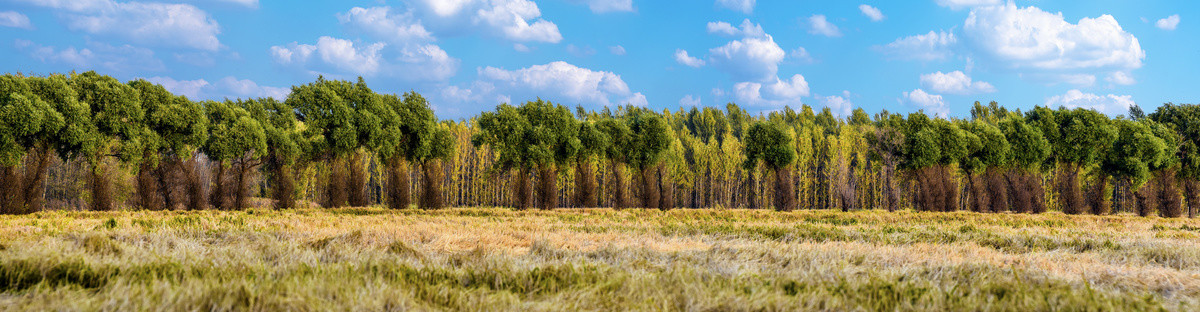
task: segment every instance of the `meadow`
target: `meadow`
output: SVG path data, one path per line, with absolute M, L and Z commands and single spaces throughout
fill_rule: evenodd
M 1126 216 L 1070 216 L 1055 212 L 1043 214 L 1007 214 L 809 210 L 792 212 L 756 210 L 651 210 L 571 209 L 519 211 L 499 208 L 458 208 L 428 211 L 352 208 L 320 209 L 173 212 L 153 211 L 49 211 L 19 216 L 0 216 L 0 310 L 199 310 L 222 311 L 257 310 L 452 310 L 541 311 L 574 310 L 730 311 L 831 310 L 901 311 L 918 310 L 1038 311 L 1156 310 L 1185 311 L 1200 309 L 1200 220 Z

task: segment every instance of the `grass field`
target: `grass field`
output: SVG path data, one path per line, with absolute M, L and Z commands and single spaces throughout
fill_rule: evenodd
M 789 213 L 743 210 L 593 210 L 517 211 L 495 208 L 467 208 L 432 211 L 363 209 L 221 212 L 46 212 L 25 216 L 0 216 L 0 310 L 686 310 L 999 310 L 1003 311 L 1076 310 L 1200 310 L 1200 221 L 1133 217 L 953 213 L 800 211 Z

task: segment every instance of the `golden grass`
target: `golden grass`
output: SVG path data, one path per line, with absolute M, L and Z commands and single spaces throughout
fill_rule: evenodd
M 789 310 L 1194 310 L 1200 307 L 1200 221 L 1134 217 L 952 213 L 799 211 L 786 213 L 751 210 L 641 210 L 579 209 L 544 211 L 515 211 L 497 208 L 462 208 L 433 211 L 358 208 L 350 209 L 253 210 L 242 212 L 46 212 L 25 216 L 0 216 L 0 310 Z

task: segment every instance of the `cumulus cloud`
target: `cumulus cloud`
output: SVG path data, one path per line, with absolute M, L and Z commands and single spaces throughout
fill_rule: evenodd
M 950 8 L 953 10 L 959 10 L 959 9 L 976 7 L 998 5 L 1003 2 L 1000 0 L 936 0 L 937 4 L 941 6 Z
M 903 99 L 909 103 L 916 105 L 919 108 L 941 117 L 947 117 L 949 114 L 949 110 L 941 95 L 930 94 L 919 88 L 909 92 L 903 92 Z
M 748 38 L 732 41 L 723 46 L 713 48 L 709 50 L 711 64 L 716 67 L 728 73 L 738 81 L 765 81 L 776 78 L 779 63 L 785 58 L 786 52 L 774 42 L 772 36 L 764 34 L 762 38 Z
M 803 47 L 799 47 L 788 54 L 789 57 L 797 60 L 803 63 L 811 63 L 815 61 L 811 56 L 809 52 Z
M 692 67 L 700 67 L 706 64 L 706 62 L 698 58 L 690 56 L 687 51 L 681 49 L 677 49 L 674 55 L 675 60 L 680 64 Z
M 1108 76 L 1105 80 L 1113 84 L 1118 85 L 1131 85 L 1136 83 L 1136 81 L 1129 73 L 1118 71 L 1119 72 L 1114 72 Z
M 715 5 L 732 10 L 741 12 L 745 14 L 752 14 L 755 4 L 755 0 L 717 0 Z
M 1102 15 L 1096 18 L 1084 18 L 1073 24 L 1065 21 L 1061 13 L 1052 14 L 1034 7 L 1018 8 L 1011 2 L 1006 5 L 976 8 L 972 10 L 964 25 L 963 33 L 975 47 L 974 51 L 978 54 L 1006 64 L 1012 69 L 1042 71 L 1115 70 L 1126 70 L 1140 68 L 1145 55 L 1136 37 L 1125 31 L 1111 15 Z
M 753 106 L 777 108 L 787 105 L 791 105 L 795 106 L 801 104 L 801 98 L 810 94 L 809 85 L 802 75 L 798 74 L 787 80 L 776 78 L 774 82 L 765 84 L 756 82 L 743 82 L 735 84 L 733 93 L 736 99 L 739 103 Z
M 873 21 L 876 22 L 882 21 L 885 17 L 879 9 L 875 7 L 866 4 L 862 4 L 858 7 L 863 14 Z
M 262 86 L 249 79 L 237 79 L 231 76 L 227 76 L 214 83 L 210 83 L 204 79 L 190 80 L 178 80 L 168 77 L 151 77 L 146 80 L 160 85 L 175 94 L 186 96 L 193 100 L 201 100 L 205 99 L 216 100 L 239 98 L 253 98 L 270 97 L 280 100 L 285 99 L 290 92 L 290 88 Z
M 210 17 L 208 13 L 190 4 L 180 4 L 133 2 L 118 2 L 111 0 L 70 1 L 66 0 L 18 0 L 25 2 L 62 11 L 61 17 L 68 29 L 95 35 L 117 37 L 136 44 L 187 48 L 211 51 L 216 51 L 222 47 L 217 35 L 221 32 L 218 23 Z
M 1175 14 L 1165 18 L 1157 20 L 1155 24 L 1158 28 L 1165 30 L 1175 30 L 1180 22 L 1180 18 L 1178 14 Z
M 679 106 L 699 106 L 702 102 L 700 97 L 689 94 L 682 97 L 679 101 Z
M 956 71 L 948 73 L 943 73 L 939 71 L 935 73 L 924 74 L 919 77 L 923 88 L 927 88 L 934 92 L 964 95 L 987 93 L 995 92 L 996 90 L 990 83 L 979 81 L 972 81 L 972 78 L 961 71 Z
M 817 97 L 818 101 L 824 106 L 830 108 L 831 112 L 840 117 L 849 116 L 853 108 L 853 103 L 848 98 L 851 94 L 847 91 L 843 91 L 843 95 L 819 96 Z
M 0 26 L 5 27 L 21 28 L 28 29 L 32 29 L 31 23 L 27 16 L 18 12 L 12 11 L 4 11 L 0 13 Z
M 619 12 L 630 12 L 634 11 L 632 0 L 569 0 L 570 2 L 578 4 L 586 4 L 592 12 L 596 13 Z
M 814 15 L 808 18 L 809 26 L 809 33 L 823 35 L 829 37 L 839 37 L 842 35 L 837 26 L 827 21 L 827 18 L 823 15 Z
M 443 89 L 441 94 L 449 101 L 459 103 L 474 103 L 497 104 L 502 101 L 507 102 L 530 100 L 538 97 L 568 105 L 577 104 L 605 106 L 630 104 L 637 106 L 647 106 L 647 98 L 641 93 L 632 91 L 619 75 L 605 71 L 596 71 L 559 61 L 515 70 L 507 70 L 490 66 L 478 69 L 478 80 L 468 88 L 450 86 Z
M 1136 105 L 1131 95 L 1118 95 L 1110 94 L 1101 96 L 1094 94 L 1081 92 L 1080 90 L 1072 89 L 1061 95 L 1053 96 L 1046 99 L 1045 104 L 1048 107 L 1057 107 L 1062 106 L 1070 108 L 1082 108 L 1095 110 L 1113 116 L 1127 113 L 1130 107 Z
M 615 45 L 617 46 L 613 46 L 609 47 L 610 52 L 614 55 L 625 55 L 626 51 L 624 47 L 620 45 Z
M 341 13 L 336 16 L 342 24 L 373 37 L 395 43 L 421 42 L 434 40 L 433 35 L 416 19 L 411 11 L 395 12 L 389 7 L 376 7 L 368 8 L 356 7 L 345 13 Z
M 423 24 L 437 34 L 454 35 L 470 32 L 476 32 L 519 42 L 539 42 L 558 43 L 563 39 L 556 24 L 541 18 L 541 12 L 535 2 L 528 0 L 408 0 L 415 9 Z
M 319 38 L 315 45 L 294 43 L 283 46 L 272 46 L 269 51 L 275 63 L 287 67 L 299 68 L 318 74 L 376 76 L 394 77 L 410 81 L 445 81 L 457 71 L 459 61 L 451 57 L 438 46 L 430 44 L 415 44 L 399 48 L 397 57 L 384 57 L 382 52 L 388 44 L 381 42 L 365 44 L 343 39 L 324 36 Z
M 761 37 L 765 36 L 765 32 L 762 28 L 761 25 L 752 23 L 749 19 L 745 19 L 739 27 L 735 27 L 731 24 L 723 21 L 711 22 L 707 23 L 707 31 L 711 34 L 719 34 L 732 37 Z
M 925 61 L 944 60 L 954 55 L 951 49 L 957 42 L 957 37 L 952 33 L 943 31 L 937 32 L 931 31 L 926 34 L 906 37 L 898 39 L 884 46 L 876 46 L 875 49 L 894 59 L 914 60 Z
M 25 52 L 31 57 L 42 62 L 65 65 L 77 70 L 99 70 L 108 72 L 161 71 L 165 69 L 163 62 L 155 57 L 154 51 L 129 45 L 115 46 L 97 42 L 89 42 L 86 48 L 76 48 L 72 46 L 60 49 L 52 46 L 44 46 L 28 40 L 19 39 L 14 43 L 17 49 Z

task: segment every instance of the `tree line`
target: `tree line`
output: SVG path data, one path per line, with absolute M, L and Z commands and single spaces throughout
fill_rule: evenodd
M 477 116 L 459 120 L 438 120 L 426 99 L 414 91 L 398 95 L 373 92 L 365 82 L 324 79 L 293 87 L 286 99 L 259 98 L 196 102 L 145 80 L 122 81 L 92 72 L 45 76 L 5 75 L 0 81 L 0 212 L 29 213 L 47 209 L 243 209 L 260 204 L 282 209 L 310 205 L 329 207 L 384 205 L 391 208 L 463 206 L 659 208 L 671 208 L 868 209 L 1038 213 L 1055 210 L 1070 214 L 1132 213 L 1167 217 L 1194 216 L 1200 193 L 1200 106 L 1167 103 L 1148 115 L 1135 105 L 1126 116 L 1109 117 L 1093 110 L 1039 107 L 1024 111 L 975 102 L 969 118 L 942 118 L 919 111 L 905 115 L 884 111 L 871 115 L 859 108 L 843 118 L 807 105 L 752 115 L 737 105 L 656 110 L 622 105 L 593 112 L 537 99 L 517 105 L 502 104 Z

